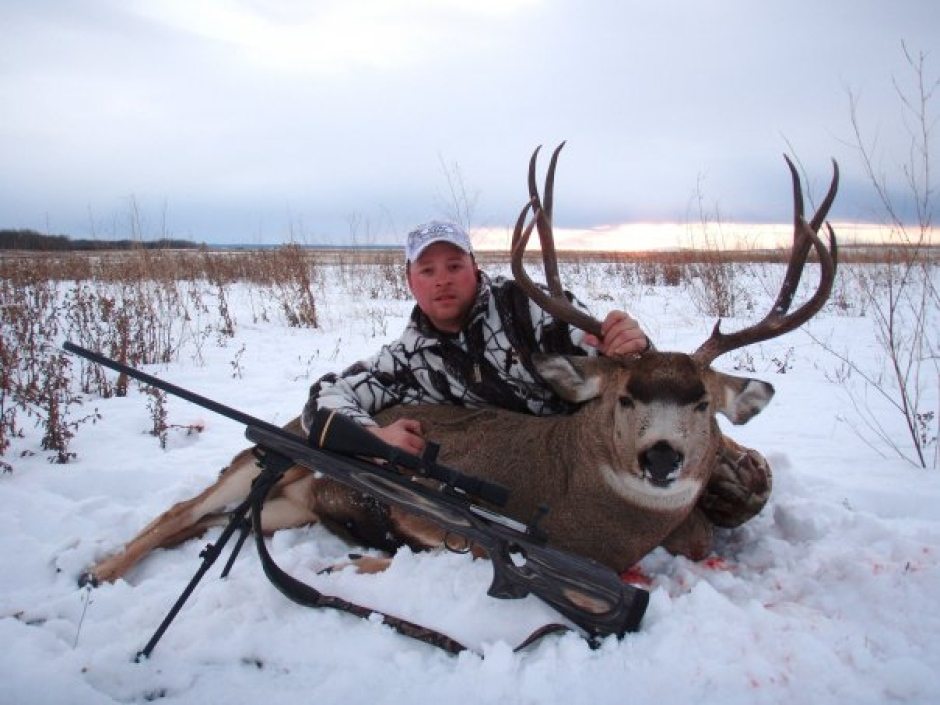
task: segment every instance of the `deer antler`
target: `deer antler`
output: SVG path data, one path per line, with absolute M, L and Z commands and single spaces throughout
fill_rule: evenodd
M 792 176 L 794 199 L 794 238 L 786 273 L 777 298 L 769 313 L 757 324 L 733 333 L 725 334 L 720 331 L 720 319 L 716 324 L 711 335 L 693 354 L 694 358 L 706 365 L 725 353 L 757 342 L 774 338 L 796 329 L 816 314 L 827 300 L 831 292 L 837 265 L 837 244 L 835 234 L 831 226 L 826 222 L 829 238 L 829 249 L 817 235 L 835 198 L 838 186 L 839 170 L 837 162 L 833 160 L 834 174 L 827 194 L 809 224 L 805 221 L 802 189 L 797 171 L 789 157 L 784 156 Z M 813 296 L 794 312 L 788 313 L 811 248 L 817 252 L 821 268 L 819 284 Z
M 516 281 L 529 298 L 555 318 L 593 335 L 601 337 L 601 322 L 573 305 L 564 293 L 559 274 L 552 228 L 552 218 L 554 175 L 558 156 L 566 142 L 562 142 L 553 152 L 546 176 L 544 201 L 540 199 L 535 176 L 537 156 L 542 147 L 537 147 L 530 158 L 528 180 L 530 200 L 522 210 L 514 227 L 511 250 L 511 270 Z M 533 229 L 537 228 L 540 240 L 543 262 L 549 293 L 534 283 L 526 273 L 523 264 L 523 256 Z M 531 208 L 533 217 L 530 223 L 524 224 Z

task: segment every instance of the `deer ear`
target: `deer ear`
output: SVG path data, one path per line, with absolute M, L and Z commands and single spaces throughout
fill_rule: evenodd
M 739 425 L 744 424 L 763 410 L 773 397 L 775 390 L 771 384 L 758 380 L 730 375 L 718 372 L 713 372 L 715 382 L 717 386 L 716 403 L 716 410 L 724 415 L 734 424 Z
M 603 364 L 608 361 L 602 358 L 592 357 L 554 355 L 535 353 L 532 357 L 533 362 L 539 373 L 564 400 L 576 403 L 581 403 L 599 396 L 602 388 Z

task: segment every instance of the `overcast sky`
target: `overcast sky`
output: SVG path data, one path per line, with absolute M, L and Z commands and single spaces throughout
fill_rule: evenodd
M 872 220 L 874 205 L 851 140 L 849 91 L 858 96 L 861 121 L 888 174 L 907 156 L 908 140 L 892 81 L 913 86 L 901 41 L 915 54 L 940 48 L 940 2 L 933 0 L 636 1 L 632 0 L 153 0 L 1 0 L 0 13 L 0 226 L 104 238 L 128 236 L 134 212 L 143 238 L 165 235 L 215 243 L 341 242 L 352 238 L 361 243 L 397 241 L 415 223 L 451 215 L 449 178 L 468 192 L 474 226 L 509 227 L 526 199 L 525 176 L 531 150 L 567 140 L 556 180 L 556 223 L 582 229 L 625 222 L 697 220 L 697 194 L 726 221 L 785 222 L 792 216 L 788 176 L 781 154 L 792 146 L 808 171 L 815 194 L 826 188 L 834 156 L 843 168 L 843 186 L 831 216 L 839 220 Z M 940 77 L 940 51 L 927 62 L 929 77 Z

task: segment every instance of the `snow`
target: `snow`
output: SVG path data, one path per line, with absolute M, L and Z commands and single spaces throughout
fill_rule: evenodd
M 102 421 L 82 426 L 72 443 L 78 459 L 66 466 L 49 464 L 33 429 L 7 455 L 15 470 L 0 477 L 0 542 L 5 568 L 0 577 L 0 703 L 119 703 L 158 700 L 169 703 L 592 703 L 937 703 L 940 697 L 940 471 L 915 468 L 878 442 L 864 443 L 848 395 L 853 382 L 833 374 L 839 363 L 802 330 L 749 348 L 754 377 L 773 383 L 778 393 L 768 408 L 745 427 L 722 426 L 737 441 L 765 452 L 774 470 L 774 492 L 764 512 L 741 528 L 720 532 L 713 558 L 697 563 L 656 550 L 638 566 L 651 581 L 651 603 L 638 633 L 606 640 L 594 651 L 574 633 L 550 636 L 519 654 L 510 647 L 538 626 L 559 617 L 535 598 L 508 602 L 487 597 L 490 564 L 454 554 L 400 552 L 383 575 L 357 575 L 349 570 L 317 575 L 355 549 L 317 526 L 279 532 L 268 544 L 283 568 L 323 590 L 447 632 L 476 650 L 453 656 L 398 634 L 377 622 L 327 610 L 310 610 L 288 601 L 264 578 L 253 545 L 247 543 L 227 580 L 217 579 L 227 552 L 200 584 L 148 660 L 133 661 L 199 565 L 199 552 L 220 530 L 171 550 L 156 551 L 116 584 L 81 590 L 75 580 L 88 565 L 116 550 L 154 516 L 205 487 L 245 443 L 240 425 L 175 398 L 169 400 L 169 422 L 206 426 L 198 435 L 174 428 L 164 451 L 150 434 L 146 397 L 134 387 L 126 398 L 87 399 L 82 414 L 97 407 Z M 273 423 L 285 423 L 300 410 L 311 381 L 371 353 L 403 328 L 411 303 L 396 298 L 370 298 L 356 278 L 325 271 L 318 278 L 319 329 L 292 329 L 276 316 L 255 320 L 260 298 L 240 284 L 231 285 L 228 304 L 236 323 L 236 337 L 184 344 L 179 360 L 147 371 Z M 614 307 L 634 310 L 661 349 L 693 350 L 715 323 L 695 310 L 684 287 L 648 286 L 624 281 L 601 266 L 582 265 L 563 270 L 563 278 L 598 314 Z M 806 326 L 812 335 L 875 365 L 879 354 L 869 319 L 829 307 Z M 756 309 L 722 323 L 725 331 L 751 322 L 771 301 L 760 282 L 780 274 L 765 268 L 747 280 Z M 866 403 L 903 444 L 902 421 L 884 400 L 873 397 Z M 733 352 L 715 365 L 732 374 L 745 358 Z

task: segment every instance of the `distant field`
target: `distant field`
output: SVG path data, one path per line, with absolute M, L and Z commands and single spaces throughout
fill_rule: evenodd
M 344 247 L 284 245 L 264 248 L 124 249 L 89 251 L 70 251 L 0 250 L 0 278 L 15 278 L 27 266 L 32 276 L 56 280 L 93 278 L 122 279 L 129 273 L 146 278 L 184 278 L 205 275 L 206 270 L 221 270 L 226 278 L 255 280 L 284 256 L 303 261 L 311 266 L 364 265 L 395 266 L 402 263 L 402 252 L 400 247 Z M 789 250 L 779 249 L 683 249 L 664 251 L 598 251 L 558 250 L 557 257 L 561 263 L 604 263 L 667 266 L 678 266 L 717 263 L 785 263 Z M 840 247 L 840 261 L 844 263 L 888 263 L 908 260 L 912 247 L 863 245 Z M 509 251 L 477 250 L 476 256 L 481 265 L 509 264 Z M 919 259 L 936 263 L 940 260 L 940 245 L 919 247 Z M 526 253 L 526 261 L 534 263 L 539 259 L 538 251 Z

